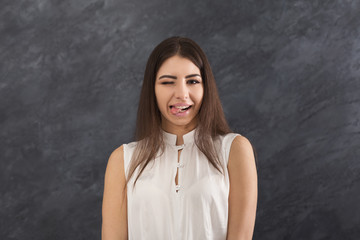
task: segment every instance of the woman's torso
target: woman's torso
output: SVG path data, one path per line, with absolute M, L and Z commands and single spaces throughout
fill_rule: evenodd
M 216 149 L 225 171 L 223 175 L 216 169 L 211 164 L 195 144 L 194 139 L 195 129 L 183 136 L 184 144 L 176 147 L 176 135 L 171 134 L 163 131 L 165 146 L 164 153 L 150 162 L 136 182 L 134 190 L 132 186 L 138 173 L 137 167 L 129 182 L 127 188 L 128 233 L 129 239 L 141 240 L 152 239 L 157 240 L 164 239 L 169 240 L 226 239 L 228 216 L 229 179 L 227 168 L 228 158 L 232 141 L 239 134 L 231 133 L 222 136 L 218 136 L 214 142 Z M 126 175 L 130 164 L 131 158 L 136 146 L 137 142 L 124 144 L 124 163 Z M 177 184 L 174 180 L 177 174 Z

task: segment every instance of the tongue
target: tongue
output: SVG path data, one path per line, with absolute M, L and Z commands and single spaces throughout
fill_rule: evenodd
M 175 108 L 177 107 L 172 107 L 171 109 L 171 113 L 174 114 L 178 113 L 181 109 Z

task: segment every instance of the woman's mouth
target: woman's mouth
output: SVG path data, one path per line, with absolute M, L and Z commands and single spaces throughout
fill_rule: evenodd
M 170 110 L 173 115 L 178 116 L 183 116 L 188 115 L 186 114 L 190 111 L 188 110 L 193 106 L 191 105 L 186 105 L 180 106 L 182 105 L 175 106 L 171 105 L 173 106 L 170 106 Z

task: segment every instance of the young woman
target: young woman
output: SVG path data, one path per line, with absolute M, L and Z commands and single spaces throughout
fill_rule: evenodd
M 225 119 L 212 72 L 208 61 L 202 49 L 191 39 L 180 37 L 171 37 L 160 43 L 153 51 L 148 59 L 139 103 L 136 130 L 136 142 L 125 144 L 114 150 L 109 159 L 105 175 L 102 217 L 102 240 L 129 239 L 142 240 L 146 239 L 163 240 L 252 239 L 255 222 L 257 202 L 257 175 L 254 150 L 249 140 L 240 134 L 232 133 Z

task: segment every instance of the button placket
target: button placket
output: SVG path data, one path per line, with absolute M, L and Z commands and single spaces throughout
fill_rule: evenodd
M 178 180 L 177 183 L 179 183 L 175 185 L 175 189 L 177 194 L 179 193 L 181 189 L 181 185 L 180 183 L 181 179 L 180 174 L 180 169 L 184 167 L 184 165 L 182 161 L 183 151 L 185 144 L 181 144 L 183 145 L 179 145 L 175 146 L 178 153 L 181 149 L 182 150 L 179 157 L 178 157 L 176 165 L 177 179 Z

